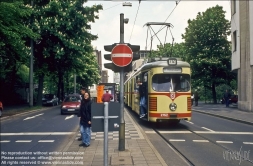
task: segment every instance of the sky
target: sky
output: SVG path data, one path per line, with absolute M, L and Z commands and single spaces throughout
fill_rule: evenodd
M 150 49 L 156 50 L 159 43 L 159 40 L 163 43 L 172 43 L 172 35 L 174 38 L 174 43 L 178 43 L 183 42 L 182 36 L 185 32 L 185 29 L 188 25 L 187 21 L 190 19 L 195 19 L 198 12 L 205 12 L 209 8 L 213 7 L 217 5 L 222 6 L 224 11 L 226 11 L 226 19 L 230 21 L 231 17 L 231 8 L 230 1 L 226 0 L 214 1 L 202 1 L 194 0 L 196 1 L 182 0 L 176 6 L 176 1 L 171 0 L 165 1 L 141 1 L 141 4 L 137 1 L 101 1 L 89 0 L 84 6 L 89 6 L 101 4 L 103 6 L 103 10 L 100 10 L 98 14 L 99 18 L 95 20 L 95 23 L 91 23 L 91 34 L 98 35 L 98 39 L 92 42 L 92 45 L 102 52 L 102 63 L 107 63 L 111 61 L 105 60 L 103 55 L 109 53 L 104 50 L 104 45 L 110 45 L 114 43 L 119 43 L 120 37 L 120 14 L 123 13 L 124 14 L 124 18 L 128 18 L 129 20 L 128 24 L 124 24 L 124 42 L 129 43 L 133 45 L 140 45 L 141 50 Z M 148 30 L 147 26 L 143 26 L 148 22 L 165 22 L 166 19 L 166 23 L 171 23 L 174 27 L 170 29 L 172 34 L 171 36 L 169 29 L 166 37 L 166 27 L 157 34 L 159 39 L 154 38 L 152 42 L 152 49 L 151 46 L 151 42 L 150 33 L 155 34 L 151 31 L 146 31 Z M 113 71 L 104 68 L 102 64 L 102 70 L 108 70 L 109 76 L 108 81 L 113 83 Z M 152 27 L 156 33 L 161 27 L 160 25 L 153 25 Z M 125 2 L 129 2 L 132 3 L 132 7 L 125 6 L 121 5 Z M 147 37 L 147 32 L 149 33 Z

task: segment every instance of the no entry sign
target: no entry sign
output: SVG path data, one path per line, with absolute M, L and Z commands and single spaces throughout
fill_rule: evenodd
M 113 49 L 111 53 L 111 59 L 113 63 L 117 66 L 122 67 L 124 67 L 128 65 L 132 62 L 133 57 L 133 53 L 131 49 L 128 45 L 122 44 L 118 44 L 120 45 L 116 45 Z

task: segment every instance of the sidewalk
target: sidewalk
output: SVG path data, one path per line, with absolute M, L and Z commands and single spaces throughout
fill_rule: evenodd
M 202 113 L 206 114 L 223 118 L 239 122 L 247 124 L 253 125 L 253 112 L 248 112 L 239 110 L 236 106 L 230 105 L 229 107 L 225 107 L 225 104 L 211 104 L 199 103 L 199 105 L 197 106 L 192 106 L 192 110 L 196 112 Z
M 118 151 L 118 132 L 109 132 L 108 139 L 108 165 L 113 166 L 118 166 L 122 165 L 127 166 L 167 166 L 167 165 L 150 141 L 149 141 L 144 132 L 136 123 L 131 117 L 125 109 L 124 113 L 125 121 L 125 151 Z M 76 134 L 63 151 L 64 152 L 82 152 L 84 153 L 82 161 L 84 166 L 103 166 L 104 156 L 103 151 L 104 145 L 103 132 L 92 133 L 91 140 L 91 145 L 86 148 L 78 146 L 82 142 L 77 140 L 80 136 L 79 131 L 77 131 Z M 76 159 L 72 161 L 77 161 Z

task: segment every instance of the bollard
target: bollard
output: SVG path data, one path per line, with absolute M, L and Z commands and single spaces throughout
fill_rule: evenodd
M 108 166 L 108 117 L 109 119 L 108 114 L 108 104 L 109 104 L 108 102 L 104 102 L 104 166 Z

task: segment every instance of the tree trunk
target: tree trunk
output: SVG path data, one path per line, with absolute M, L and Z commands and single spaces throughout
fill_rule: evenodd
M 215 104 L 217 104 L 216 95 L 215 82 L 212 82 L 212 88 L 213 102 Z
M 44 78 L 44 74 L 40 74 L 42 75 L 39 75 L 39 81 L 38 90 L 37 101 L 36 105 L 38 106 L 42 106 L 42 102 L 43 88 Z

